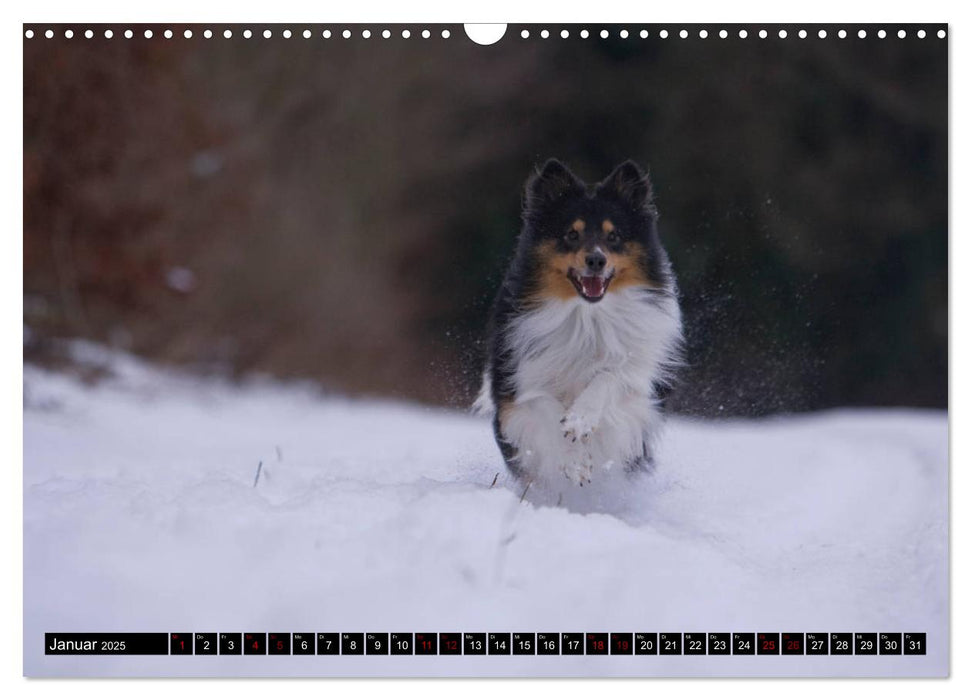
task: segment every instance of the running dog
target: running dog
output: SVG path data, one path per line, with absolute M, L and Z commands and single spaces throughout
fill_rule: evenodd
M 661 397 L 670 386 L 673 368 L 678 364 L 682 333 L 676 281 L 667 255 L 660 242 L 650 180 L 637 164 L 627 160 L 598 184 L 587 185 L 558 160 L 549 160 L 526 182 L 522 227 L 514 256 L 492 308 L 486 368 L 476 410 L 492 415 L 495 438 L 510 472 L 524 483 L 557 486 L 569 481 L 582 486 L 613 467 L 635 473 L 653 466 L 653 444 L 662 422 Z

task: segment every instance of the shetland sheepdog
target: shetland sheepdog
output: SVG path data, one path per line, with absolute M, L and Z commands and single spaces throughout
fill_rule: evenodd
M 662 420 L 662 396 L 669 390 L 681 347 L 682 327 L 675 276 L 659 238 L 651 184 L 643 170 L 632 161 L 622 163 L 601 182 L 588 186 L 558 160 L 549 160 L 526 181 L 522 225 L 514 256 L 497 295 L 491 314 L 486 368 L 475 410 L 492 416 L 495 438 L 509 471 L 525 484 L 585 485 L 609 470 L 642 471 L 653 468 L 653 450 Z

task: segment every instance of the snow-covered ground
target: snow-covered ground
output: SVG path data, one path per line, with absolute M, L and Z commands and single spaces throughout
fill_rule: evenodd
M 25 666 L 26 675 L 252 675 L 945 675 L 948 671 L 948 430 L 946 413 L 908 410 L 848 410 L 786 418 L 710 422 L 672 418 L 661 443 L 656 471 L 619 489 L 616 478 L 550 506 L 551 494 L 529 493 L 506 477 L 487 420 L 417 405 L 326 396 L 306 386 L 254 381 L 240 386 L 159 370 L 134 359 L 78 343 L 79 360 L 110 366 L 114 378 L 88 386 L 71 375 L 24 366 Z M 42 655 L 44 631 L 267 632 L 586 632 L 927 632 L 928 656 L 728 657 L 697 656 L 431 657 L 56 657 Z

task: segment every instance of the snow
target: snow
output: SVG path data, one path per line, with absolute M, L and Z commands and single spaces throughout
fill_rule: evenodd
M 615 473 L 584 491 L 555 494 L 527 491 L 507 477 L 486 419 L 419 405 L 327 395 L 310 386 L 255 379 L 239 385 L 158 369 L 126 355 L 79 343 L 74 346 L 77 361 L 111 369 L 110 378 L 87 384 L 72 374 L 24 366 L 24 672 L 31 676 L 144 675 L 536 675 L 765 675 L 940 676 L 948 674 L 948 423 L 944 412 L 909 410 L 847 410 L 759 420 L 670 420 L 660 443 L 657 470 L 632 482 Z M 840 656 L 182 657 L 44 656 L 44 631 L 289 632 L 927 632 L 927 656 Z

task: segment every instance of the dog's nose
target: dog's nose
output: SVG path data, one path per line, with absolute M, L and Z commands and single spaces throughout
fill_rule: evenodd
M 585 261 L 588 271 L 599 273 L 603 271 L 606 265 L 606 256 L 600 252 L 594 252 L 586 254 Z

